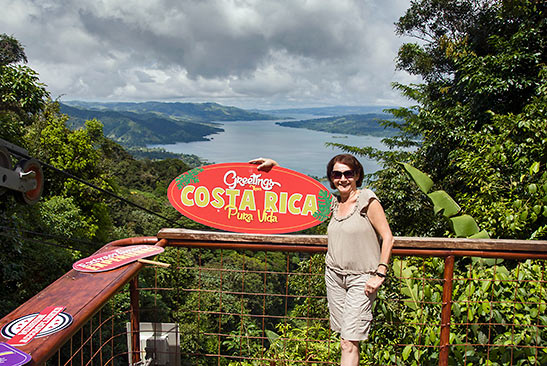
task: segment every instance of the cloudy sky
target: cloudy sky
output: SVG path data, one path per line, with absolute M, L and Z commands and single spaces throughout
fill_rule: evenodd
M 393 24 L 409 6 L 411 0 L 89 0 L 0 0 L 0 32 L 13 36 L 23 44 L 31 67 L 37 71 L 53 97 L 63 100 L 116 101 L 180 101 L 199 102 L 210 101 L 246 108 L 275 108 L 344 105 L 404 105 L 409 103 L 390 87 L 393 81 L 408 82 L 417 81 L 408 75 L 394 69 L 394 59 L 400 45 L 410 40 L 395 36 Z

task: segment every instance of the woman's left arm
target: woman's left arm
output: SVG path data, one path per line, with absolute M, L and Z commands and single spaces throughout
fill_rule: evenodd
M 367 215 L 376 232 L 382 237 L 382 244 L 380 258 L 380 263 L 389 264 L 392 249 L 394 241 L 394 239 L 382 206 L 378 200 L 374 199 L 368 205 Z M 385 280 L 385 277 L 376 276 L 371 277 L 367 283 L 365 289 L 366 294 L 369 295 L 377 290 Z M 387 268 L 384 266 L 378 266 L 377 271 L 383 274 L 387 274 Z

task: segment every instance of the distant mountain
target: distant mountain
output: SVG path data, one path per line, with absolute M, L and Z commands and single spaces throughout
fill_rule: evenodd
M 195 103 L 165 102 L 156 102 L 152 101 L 139 103 L 131 102 L 105 103 L 97 102 L 68 101 L 65 104 L 86 109 L 119 111 L 141 113 L 157 113 L 176 118 L 181 118 L 186 121 L 206 122 L 225 121 L 273 120 L 278 118 L 271 115 L 229 106 L 225 106 L 215 103 Z
M 303 115 L 322 116 L 333 116 L 352 115 L 374 113 L 383 113 L 383 110 L 389 108 L 393 108 L 393 106 L 331 106 L 327 107 L 294 108 L 266 110 L 252 110 L 272 115 L 281 116 Z
M 254 112 L 248 112 L 242 109 L 224 106 L 214 103 L 165 103 L 155 102 L 133 103 L 105 103 L 73 101 L 61 104 L 61 112 L 69 116 L 68 125 L 77 128 L 83 126 L 86 120 L 96 118 L 104 124 L 104 135 L 126 146 L 145 146 L 149 144 L 162 144 L 209 140 L 206 136 L 224 131 L 215 121 L 260 120 L 275 119 L 275 117 Z
M 287 127 L 302 128 L 340 134 L 362 135 L 385 136 L 393 136 L 398 130 L 390 127 L 386 128 L 380 124 L 379 120 L 393 120 L 393 115 L 382 113 L 370 113 L 368 114 L 363 114 L 339 116 L 296 121 L 281 122 L 277 122 L 278 125 Z

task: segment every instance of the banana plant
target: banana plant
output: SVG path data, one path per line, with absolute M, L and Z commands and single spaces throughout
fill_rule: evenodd
M 461 208 L 448 193 L 443 190 L 439 190 L 430 192 L 433 185 L 432 179 L 426 174 L 407 163 L 400 163 L 418 186 L 422 192 L 428 196 L 434 205 L 434 211 L 436 214 L 440 213 L 449 220 L 456 236 L 461 237 L 485 239 L 489 238 L 489 234 L 484 230 L 480 229 L 473 217 L 463 213 Z

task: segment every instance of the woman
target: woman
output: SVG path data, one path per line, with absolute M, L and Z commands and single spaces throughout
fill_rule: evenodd
M 359 364 L 359 341 L 368 339 L 372 318 L 372 304 L 379 288 L 385 280 L 394 239 L 383 209 L 376 195 L 370 189 L 359 189 L 363 181 L 363 167 L 355 157 L 349 154 L 341 154 L 333 157 L 327 166 L 327 175 L 331 188 L 337 189 L 339 194 L 332 207 L 332 216 L 328 226 L 328 249 L 326 257 L 325 277 L 331 329 L 339 333 L 341 338 L 341 366 L 353 366 Z M 259 164 L 258 169 L 268 171 L 278 163 L 271 159 L 259 158 L 250 161 L 250 163 Z M 381 237 L 381 245 L 378 237 Z

